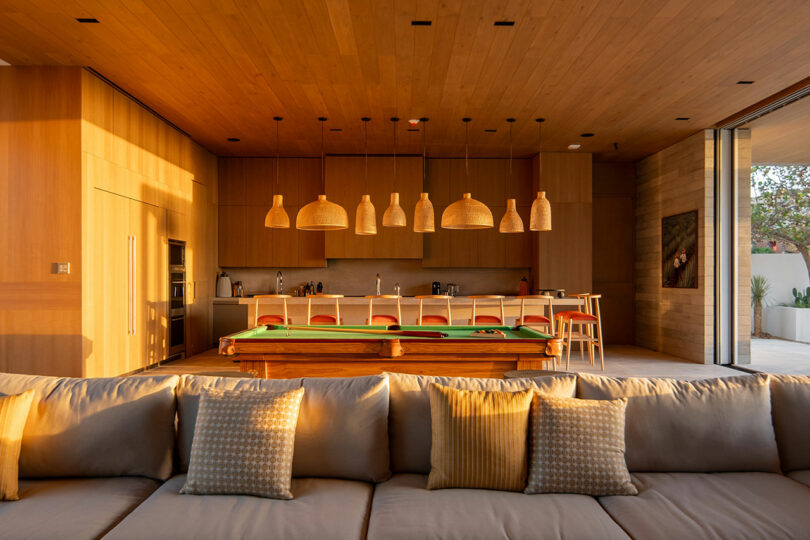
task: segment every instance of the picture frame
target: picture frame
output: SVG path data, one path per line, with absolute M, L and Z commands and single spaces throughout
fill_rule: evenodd
M 668 216 L 662 218 L 661 232 L 662 288 L 698 288 L 698 209 L 686 212 Z

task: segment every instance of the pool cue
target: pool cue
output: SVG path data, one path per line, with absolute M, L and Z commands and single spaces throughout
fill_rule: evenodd
M 357 333 L 381 335 L 403 336 L 410 337 L 439 338 L 448 337 L 446 333 L 435 331 L 395 330 L 367 329 L 356 329 L 332 327 L 322 327 L 287 325 L 283 325 L 267 324 L 266 327 L 270 330 L 310 330 L 331 332 L 344 333 Z

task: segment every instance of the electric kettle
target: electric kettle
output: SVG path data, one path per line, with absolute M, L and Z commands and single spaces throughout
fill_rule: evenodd
M 217 286 L 216 291 L 217 297 L 232 297 L 233 295 L 232 283 L 230 277 L 223 271 L 217 278 Z

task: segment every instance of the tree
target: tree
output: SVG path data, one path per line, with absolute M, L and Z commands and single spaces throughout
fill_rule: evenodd
M 783 166 L 753 166 L 751 170 L 752 196 L 752 235 L 755 240 L 762 241 L 777 240 L 783 242 L 789 247 L 801 253 L 810 278 L 810 167 L 793 165 Z

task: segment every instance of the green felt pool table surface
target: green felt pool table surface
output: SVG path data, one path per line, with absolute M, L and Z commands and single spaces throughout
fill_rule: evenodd
M 545 340 L 553 337 L 528 327 L 492 326 L 472 326 L 468 325 L 446 326 L 432 325 L 414 326 L 399 326 L 400 330 L 441 332 L 448 335 L 442 338 L 431 338 L 393 335 L 344 332 L 332 332 L 324 329 L 333 329 L 337 328 L 346 330 L 359 329 L 387 330 L 386 326 L 379 325 L 373 326 L 312 326 L 304 330 L 276 328 L 271 330 L 264 326 L 260 326 L 230 335 L 230 340 L 333 340 L 337 341 L 394 339 L 409 340 L 433 340 L 437 341 L 458 340 L 480 341 L 529 340 Z M 504 332 L 506 338 L 493 338 L 473 337 L 470 333 L 485 329 L 496 329 Z

